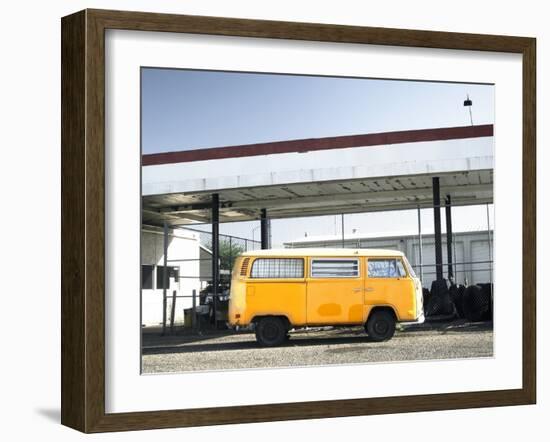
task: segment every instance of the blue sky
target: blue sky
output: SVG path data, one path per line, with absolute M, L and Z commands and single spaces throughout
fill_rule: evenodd
M 441 127 L 470 125 L 469 112 L 462 104 L 468 94 L 473 103 L 473 124 L 494 124 L 494 85 L 330 77 L 325 77 L 147 68 L 142 68 L 142 150 L 144 154 L 151 153 L 257 143 L 262 142 Z M 274 221 L 272 226 L 273 246 L 280 246 L 284 242 L 315 235 L 341 234 L 339 217 L 329 216 Z M 355 214 L 346 216 L 345 229 L 346 235 L 354 230 L 361 233 L 415 231 L 416 225 L 416 211 L 403 211 L 398 218 L 394 213 Z M 482 230 L 487 228 L 487 214 L 485 205 L 453 209 L 453 227 L 455 231 L 468 230 Z M 221 233 L 259 239 L 259 222 L 254 221 L 243 223 L 227 223 L 220 226 Z M 425 231 L 433 231 L 433 210 L 422 210 L 422 221 Z
M 381 80 L 357 78 L 326 77 L 165 69 L 142 68 L 142 143 L 143 153 L 183 150 L 305 138 L 313 138 L 401 130 L 470 125 L 468 110 L 462 104 L 468 93 L 473 101 L 474 124 L 485 124 L 494 122 L 494 87 L 489 85 Z

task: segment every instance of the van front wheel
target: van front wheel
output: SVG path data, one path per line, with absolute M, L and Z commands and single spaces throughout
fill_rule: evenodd
M 390 312 L 383 310 L 379 311 L 376 311 L 371 314 L 368 320 L 365 328 L 367 333 L 371 339 L 377 342 L 387 341 L 394 336 L 396 322 L 394 316 Z
M 285 340 L 287 334 L 287 330 L 282 320 L 277 317 L 265 317 L 257 320 L 255 331 L 257 341 L 260 345 L 268 347 L 276 346 L 282 344 Z

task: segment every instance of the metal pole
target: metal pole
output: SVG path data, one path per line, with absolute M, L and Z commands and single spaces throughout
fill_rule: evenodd
M 464 102 L 464 106 L 467 106 L 469 109 L 469 113 L 471 125 L 473 126 L 472 107 L 473 104 L 469 97 L 469 94 L 467 94 L 467 98 Z
M 197 327 L 197 323 L 196 306 L 196 289 L 193 289 L 192 292 L 192 330 L 195 331 Z
M 341 221 L 342 239 L 342 248 L 345 248 L 345 242 L 344 225 L 344 215 L 342 212 L 341 217 Z
M 162 333 L 164 336 L 166 332 L 167 312 L 167 296 L 168 276 L 168 272 L 167 265 L 168 261 L 167 257 L 168 249 L 168 225 L 166 221 L 164 221 L 163 228 L 163 279 L 162 283 L 163 291 L 163 322 Z
M 272 225 L 271 220 L 272 219 L 268 218 L 268 248 L 271 248 L 272 246 Z
M 492 243 L 491 234 L 490 223 L 489 208 L 489 204 L 486 204 L 487 224 L 488 241 L 489 249 L 489 261 L 490 281 L 492 284 L 493 280 L 493 270 L 492 253 Z
M 176 298 L 176 290 L 174 290 L 172 294 L 171 317 L 170 315 L 170 333 L 173 333 L 173 329 L 175 320 Z
M 219 279 L 219 194 L 212 194 L 211 222 L 212 228 L 212 274 L 213 296 L 213 322 L 216 326 L 216 319 L 217 303 Z
M 452 245 L 453 241 L 452 234 L 452 225 L 451 202 L 451 196 L 447 194 L 445 201 L 446 228 L 447 252 L 448 276 L 449 281 L 454 280 L 453 265 Z
M 229 264 L 230 280 L 232 277 L 233 262 L 232 255 L 232 236 L 229 236 Z
M 268 249 L 269 247 L 268 243 L 269 233 L 268 231 L 269 229 L 266 209 L 261 209 L 260 227 L 261 235 L 261 249 Z
M 421 221 L 421 214 L 420 205 L 417 206 L 418 229 L 419 250 L 419 254 L 420 276 L 420 280 L 423 285 L 423 249 L 422 242 Z
M 453 234 L 453 251 L 454 261 L 453 259 L 454 267 L 454 276 L 456 280 L 458 273 L 457 264 L 456 245 L 456 234 Z M 464 261 L 464 258 L 463 259 Z
M 443 278 L 442 258 L 441 237 L 441 217 L 440 208 L 441 204 L 440 199 L 440 188 L 439 177 L 432 177 L 433 196 L 433 200 L 435 240 L 435 254 L 436 276 L 436 280 L 442 280 Z

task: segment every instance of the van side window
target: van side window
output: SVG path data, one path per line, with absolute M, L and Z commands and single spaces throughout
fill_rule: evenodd
M 311 277 L 316 278 L 351 278 L 359 276 L 359 259 L 328 259 L 316 258 L 311 260 Z
M 264 278 L 268 279 L 277 278 L 304 278 L 304 260 L 301 258 L 256 258 L 253 263 L 250 275 L 251 278 Z
M 368 259 L 368 277 L 373 278 L 393 278 L 404 277 L 406 276 L 406 272 L 402 262 L 400 259 Z

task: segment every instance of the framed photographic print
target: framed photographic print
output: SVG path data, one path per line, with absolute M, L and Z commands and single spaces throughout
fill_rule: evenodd
M 97 432 L 529 404 L 536 401 L 535 290 L 536 273 L 535 42 L 533 38 L 98 10 L 87 10 L 62 18 L 62 423 L 85 432 Z

